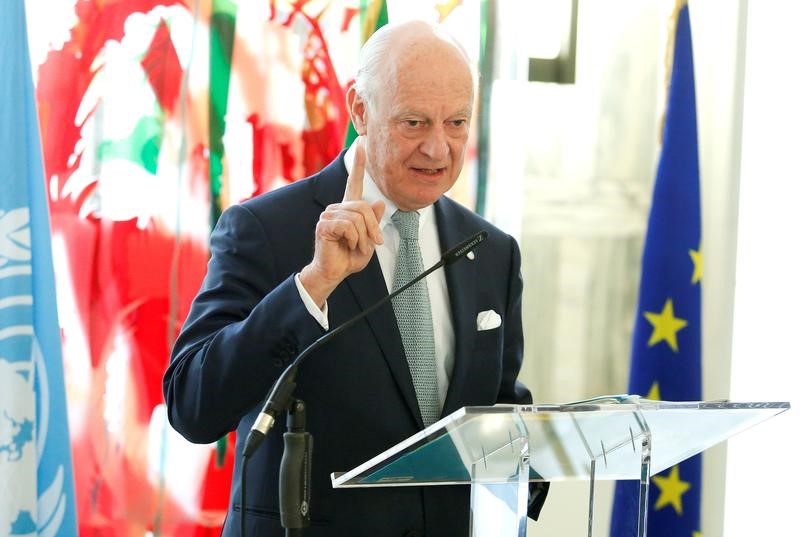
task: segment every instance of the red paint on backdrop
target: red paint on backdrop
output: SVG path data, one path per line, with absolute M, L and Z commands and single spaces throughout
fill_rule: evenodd
M 179 95 L 183 72 L 174 46 L 172 42 L 166 22 L 162 19 L 141 62 L 158 101 L 163 109 L 172 115 Z
M 319 20 L 324 10 L 313 16 L 306 11 L 307 0 L 300 0 L 292 4 L 292 9 L 279 24 L 285 28 L 296 27 L 295 20 L 298 16 L 306 22 L 308 34 L 304 42 L 303 57 L 300 74 L 304 87 L 304 104 L 308 126 L 299 133 L 285 126 L 263 121 L 258 114 L 252 114 L 246 118 L 252 128 L 254 195 L 269 191 L 275 186 L 275 178 L 281 177 L 290 182 L 297 180 L 317 172 L 337 156 L 342 149 L 348 120 L 345 98 L 345 89 L 341 86 L 335 71 L 326 40 Z M 273 0 L 271 4 L 270 20 L 277 21 L 277 11 Z M 346 10 L 344 23 L 349 27 L 349 21 L 355 13 Z M 259 84 L 267 84 L 268 80 L 262 79 Z
M 361 9 L 357 8 L 345 8 L 341 27 L 340 29 L 340 33 L 346 33 L 349 29 L 350 24 L 355 16 L 359 15 Z
M 161 403 L 160 380 L 168 358 L 169 344 L 183 320 L 203 276 L 208 253 L 205 242 L 198 244 L 185 237 L 175 237 L 155 221 L 142 230 L 131 222 L 114 222 L 78 213 L 96 190 L 96 183 L 69 197 L 55 196 L 50 201 L 54 232 L 64 238 L 72 281 L 59 283 L 72 287 L 83 331 L 87 335 L 92 373 L 83 429 L 73 436 L 76 481 L 81 535 L 118 535 L 156 529 L 165 534 L 218 533 L 220 521 L 213 518 L 227 507 L 232 449 L 223 468 L 216 468 L 211 457 L 200 494 L 201 516 L 208 517 L 199 522 L 167 494 L 161 501 L 157 483 L 153 483 L 143 456 L 148 422 L 154 406 Z M 76 125 L 77 111 L 97 71 L 104 68 L 97 58 L 108 40 L 121 40 L 126 19 L 136 12 L 147 12 L 156 6 L 183 5 L 179 0 L 77 0 L 76 11 L 79 21 L 62 50 L 52 51 L 40 69 L 37 96 L 40 107 L 45 165 L 51 188 L 61 193 L 67 180 L 78 167 L 84 154 L 78 148 L 84 121 Z M 305 18 L 310 28 L 305 48 L 302 75 L 309 126 L 297 141 L 297 132 L 287 127 L 261 123 L 253 116 L 255 193 L 269 190 L 275 177 L 281 176 L 291 181 L 317 171 L 338 154 L 342 146 L 347 118 L 343 90 L 339 84 L 317 16 L 312 18 L 303 11 L 306 1 L 299 1 L 283 23 L 288 28 L 297 15 Z M 180 77 L 171 75 L 180 67 L 163 21 L 142 64 L 167 116 L 173 115 Z M 208 167 L 206 147 L 196 145 L 187 164 L 193 193 L 201 193 L 202 202 L 208 204 Z M 110 381 L 121 373 L 130 392 L 119 417 L 104 416 Z M 177 289 L 169 290 L 170 265 L 177 251 Z M 170 327 L 169 303 L 175 293 L 177 312 Z M 302 143 L 302 164 L 295 159 L 297 143 Z M 130 352 L 124 360 L 113 354 L 121 348 Z M 112 419 L 119 420 L 120 429 L 109 427 Z M 121 371 L 114 372 L 115 361 L 124 365 Z M 277 13 L 273 0 L 270 4 L 273 20 Z
M 170 325 L 170 266 L 175 258 L 178 281 L 175 325 L 181 324 L 204 274 L 208 253 L 206 243 L 177 237 L 154 221 L 142 230 L 132 222 L 115 222 L 90 215 L 80 216 L 81 209 L 96 192 L 96 182 L 69 196 L 63 194 L 66 182 L 80 164 L 83 155 L 78 145 L 84 121 L 76 122 L 78 110 L 96 73 L 105 66 L 97 60 L 106 42 L 123 38 L 125 22 L 130 15 L 166 5 L 181 5 L 180 0 L 96 1 L 79 0 L 76 5 L 77 23 L 63 49 L 50 52 L 40 69 L 37 91 L 41 115 L 45 167 L 51 190 L 58 193 L 50 199 L 53 230 L 64 246 L 70 280 L 57 282 L 70 288 L 89 351 L 89 357 L 65 355 L 65 362 L 88 360 L 91 370 L 88 388 L 72 438 L 80 535 L 134 535 L 152 529 L 157 520 L 167 518 L 198 524 L 167 494 L 160 505 L 154 500 L 161 496 L 149 470 L 147 457 L 148 427 L 154 407 L 161 403 L 161 376 L 167 363 L 170 339 L 177 327 Z M 165 26 L 162 21 L 142 62 L 160 103 L 168 114 L 173 113 L 181 72 Z M 200 177 L 204 187 L 193 191 L 207 193 L 207 166 L 200 147 L 187 164 L 193 178 Z M 78 333 L 65 333 L 65 339 L 81 337 Z M 224 509 L 226 501 L 218 501 L 215 510 Z M 107 399 L 120 396 L 119 405 Z
M 70 38 L 62 49 L 49 52 L 46 61 L 39 67 L 39 82 L 36 90 L 39 106 L 47 111 L 41 125 L 45 163 L 48 176 L 58 175 L 59 191 L 69 174 L 77 168 L 77 162 L 71 167 L 68 162 L 80 138 L 81 124 L 76 125 L 77 112 L 83 98 L 97 70 L 102 69 L 102 64 L 96 66 L 96 71 L 91 68 L 108 40 L 121 40 L 124 34 L 124 24 L 128 17 L 135 13 L 145 13 L 157 6 L 184 5 L 181 0 L 105 0 L 101 2 L 94 0 L 77 0 L 76 5 L 77 24 L 70 33 Z
M 303 64 L 301 74 L 305 89 L 305 105 L 310 128 L 303 131 L 302 136 L 304 143 L 304 164 L 307 171 L 315 172 L 321 169 L 337 156 L 343 147 L 349 116 L 346 109 L 345 94 L 336 74 L 327 44 L 319 22 L 320 15 L 312 17 L 303 13 L 310 27 L 309 35 L 305 43 Z
M 258 114 L 251 114 L 247 119 L 252 128 L 253 162 L 252 168 L 254 181 L 254 196 L 267 192 L 276 187 L 276 179 L 280 177 L 290 182 L 300 179 L 313 172 L 304 167 L 304 163 L 298 159 L 302 138 L 298 141 L 298 133 L 287 127 L 270 123 L 261 123 Z

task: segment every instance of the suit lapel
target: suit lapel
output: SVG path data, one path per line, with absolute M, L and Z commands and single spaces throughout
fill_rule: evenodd
M 391 303 L 387 303 L 366 317 L 366 321 L 378 344 L 404 398 L 419 427 L 423 427 L 422 419 L 396 319 Z M 372 258 L 365 269 L 344 279 L 345 285 L 340 285 L 336 292 L 350 292 L 358 306 L 358 311 L 363 311 L 385 297 L 388 293 L 377 255 L 373 254 Z M 331 204 L 340 202 L 343 196 L 347 177 L 342 154 L 317 176 L 317 189 L 315 199 L 323 208 Z M 354 312 L 347 318 L 358 313 Z
M 446 279 L 453 321 L 455 341 L 454 364 L 449 386 L 442 413 L 443 417 L 463 406 L 462 397 L 463 389 L 468 380 L 467 376 L 472 358 L 471 351 L 475 335 L 476 284 L 475 264 L 468 259 L 463 259 L 446 267 Z M 472 232 L 466 228 L 463 216 L 456 208 L 454 202 L 443 197 L 435 205 L 438 232 L 441 248 L 445 251 L 469 236 Z

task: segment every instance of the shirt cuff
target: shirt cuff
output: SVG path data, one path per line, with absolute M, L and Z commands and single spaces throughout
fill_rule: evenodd
M 328 312 L 328 308 L 327 301 L 324 303 L 322 309 L 320 309 L 303 286 L 299 278 L 299 274 L 295 274 L 294 279 L 299 294 L 308 312 L 320 325 L 325 331 L 329 331 Z

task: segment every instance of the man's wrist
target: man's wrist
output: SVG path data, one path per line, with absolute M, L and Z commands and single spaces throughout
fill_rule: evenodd
M 298 278 L 308 294 L 321 310 L 329 297 L 341 281 L 334 281 L 324 277 L 315 270 L 312 265 L 307 265 L 298 273 Z
M 299 278 L 299 274 L 295 274 L 294 279 L 298 292 L 303 303 L 308 312 L 318 323 L 325 331 L 329 331 L 328 311 L 327 302 L 320 308 L 315 302 L 303 285 Z

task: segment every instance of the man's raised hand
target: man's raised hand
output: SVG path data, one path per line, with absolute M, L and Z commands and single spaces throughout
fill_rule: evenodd
M 343 199 L 340 203 L 329 205 L 321 215 L 316 227 L 314 259 L 301 272 L 299 276 L 303 286 L 315 302 L 321 307 L 336 287 L 349 275 L 364 269 L 373 255 L 376 245 L 384 243 L 380 224 L 386 205 L 381 201 L 370 204 L 363 200 L 363 186 L 366 157 L 362 141 L 358 138 L 355 142 L 355 156 L 352 169 L 348 178 Z

